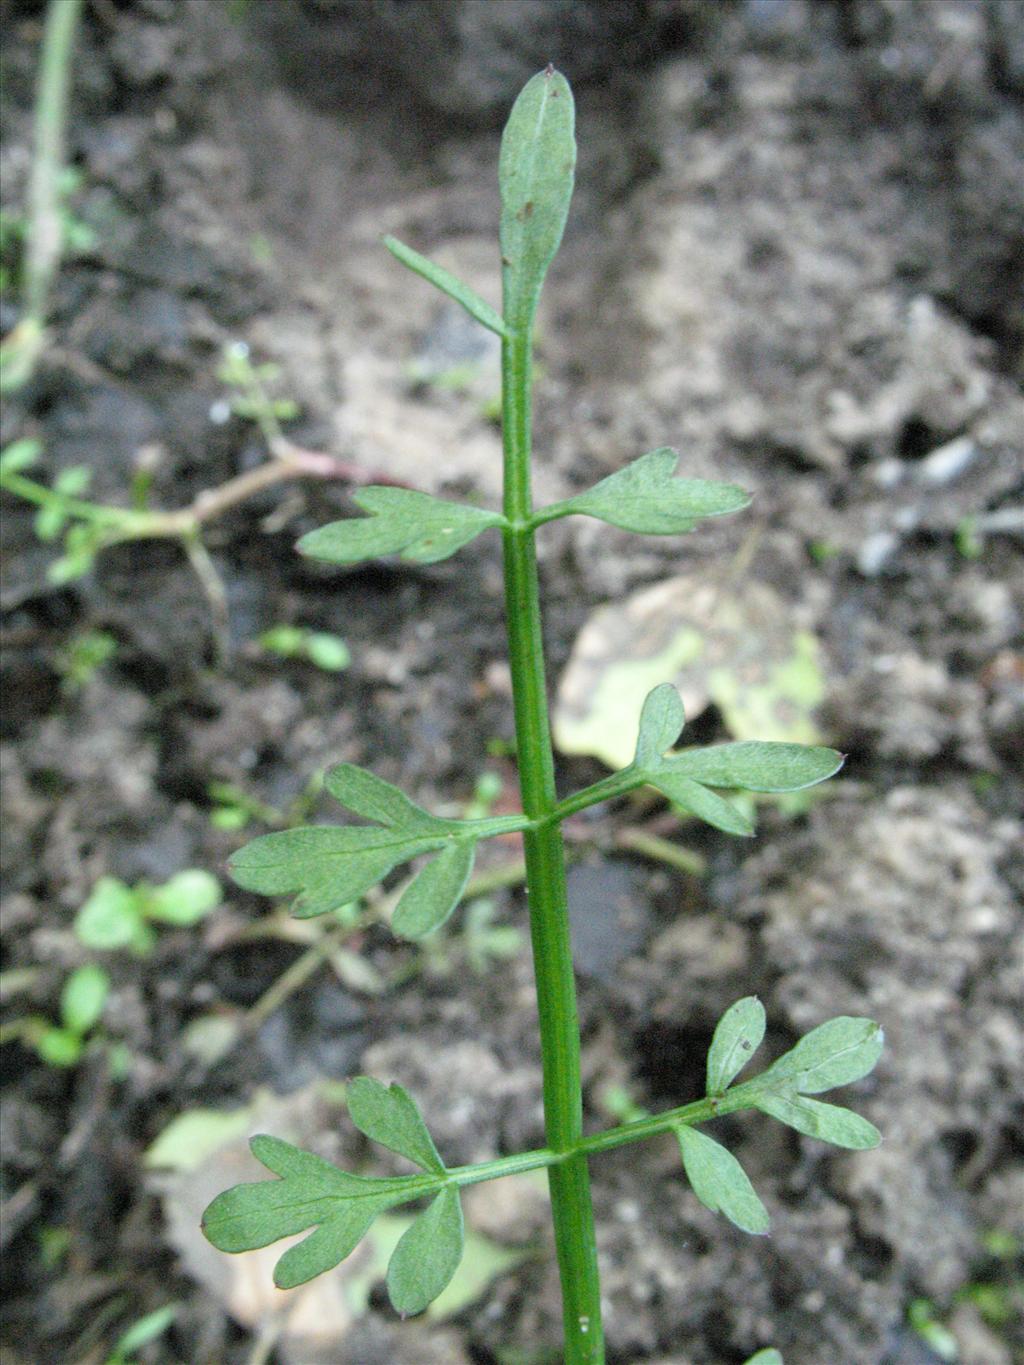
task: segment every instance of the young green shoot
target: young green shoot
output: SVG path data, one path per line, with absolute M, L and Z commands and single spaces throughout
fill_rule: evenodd
M 718 1116 L 756 1110 L 814 1139 L 847 1149 L 872 1148 L 881 1138 L 872 1124 L 848 1109 L 810 1097 L 860 1080 L 872 1070 L 882 1049 L 882 1030 L 871 1020 L 843 1016 L 821 1024 L 758 1074 L 740 1080 L 766 1034 L 764 1009 L 754 996 L 739 1001 L 722 1016 L 709 1049 L 705 1095 L 660 1114 L 633 1107 L 627 1121 L 586 1136 L 583 1129 L 579 1031 L 567 904 L 562 825 L 569 815 L 647 785 L 713 828 L 743 837 L 753 834 L 750 818 L 720 792 L 793 792 L 816 785 L 839 770 L 843 756 L 828 747 L 752 741 L 678 749 L 686 718 L 674 686 L 655 686 L 642 706 L 633 762 L 586 790 L 558 799 L 551 746 L 535 538 L 548 522 L 580 514 L 645 536 L 686 534 L 705 519 L 739 512 L 750 500 L 736 485 L 676 477 L 679 456 L 667 447 L 651 451 L 576 497 L 536 509 L 530 478 L 533 332 L 540 291 L 568 219 L 576 155 L 572 96 L 567 81 L 550 67 L 527 83 L 512 109 L 500 151 L 502 312 L 405 244 L 387 238 L 390 252 L 501 338 L 504 496 L 500 512 L 395 488 L 365 487 L 355 499 L 364 514 L 313 531 L 298 544 L 302 553 L 340 566 L 391 555 L 425 565 L 444 560 L 485 532 L 502 537 L 508 641 L 522 814 L 496 816 L 478 809 L 465 819 L 439 818 L 370 772 L 345 763 L 327 772 L 326 789 L 358 822 L 297 827 L 258 837 L 233 856 L 231 873 L 241 886 L 269 896 L 291 895 L 298 918 L 329 914 L 365 894 L 397 867 L 419 865 L 395 904 L 390 927 L 399 938 L 425 940 L 447 922 L 465 896 L 477 847 L 485 839 L 514 832 L 522 834 L 539 1017 L 545 1130 L 543 1147 L 458 1168 L 444 1163 L 414 1100 L 402 1087 L 359 1076 L 348 1088 L 349 1118 L 367 1138 L 404 1158 L 413 1170 L 390 1178 L 348 1172 L 273 1136 L 254 1137 L 252 1153 L 275 1178 L 237 1186 L 218 1196 L 204 1214 L 205 1235 L 222 1251 L 241 1252 L 306 1234 L 278 1259 L 274 1281 L 286 1289 L 329 1270 L 353 1251 L 379 1215 L 402 1204 L 424 1204 L 395 1249 L 386 1279 L 391 1302 L 400 1314 L 420 1313 L 445 1288 L 459 1263 L 464 1235 L 460 1195 L 468 1185 L 530 1170 L 547 1171 L 563 1303 L 564 1359 L 567 1365 L 602 1365 L 605 1350 L 590 1178 L 591 1162 L 605 1152 L 663 1134 L 674 1134 L 694 1198 L 750 1234 L 767 1233 L 771 1215 L 733 1154 L 702 1127 Z M 778 1352 L 766 1347 L 747 1365 L 782 1365 Z

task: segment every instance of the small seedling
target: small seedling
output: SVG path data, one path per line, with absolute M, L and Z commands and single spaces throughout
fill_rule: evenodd
M 235 415 L 256 422 L 270 447 L 281 438 L 280 423 L 295 419 L 299 414 L 299 405 L 293 399 L 271 396 L 269 390 L 280 378 L 280 367 L 272 362 L 253 364 L 249 346 L 244 342 L 236 341 L 226 345 L 217 377 L 229 389 L 228 410 Z
M 154 887 L 143 881 L 132 887 L 112 876 L 101 877 L 75 919 L 74 932 L 83 945 L 95 951 L 113 951 L 128 949 L 138 955 L 147 955 L 156 944 L 156 935 L 153 926 L 160 924 L 182 927 L 192 926 L 220 906 L 222 895 L 220 884 L 211 874 L 201 869 L 189 869 L 174 875 L 165 884 Z
M 131 1365 L 140 1350 L 163 1335 L 173 1323 L 178 1313 L 178 1304 L 168 1304 L 140 1318 L 125 1331 L 117 1341 L 112 1352 L 106 1359 L 103 1365 Z
M 85 689 L 104 665 L 113 658 L 117 650 L 117 639 L 108 633 L 100 630 L 87 630 L 73 636 L 55 655 L 55 665 L 61 676 L 61 688 L 69 695 L 77 694 Z
M 34 1050 L 47 1065 L 61 1069 L 75 1067 L 81 1059 L 93 1033 L 102 1017 L 110 991 L 110 981 L 106 971 L 94 964 L 87 964 L 73 971 L 62 987 L 59 1004 L 59 1022 L 55 1023 L 43 1016 L 31 1015 L 12 1021 L 4 1026 L 0 1036 L 4 1040 L 17 1039 Z
M 840 1017 L 819 1025 L 759 1074 L 737 1083 L 764 1039 L 765 1011 L 752 995 L 728 1009 L 713 1032 L 702 1099 L 583 1136 L 579 1031 L 567 904 L 562 822 L 576 812 L 647 785 L 699 820 L 732 835 L 751 836 L 752 819 L 720 791 L 784 792 L 805 789 L 835 774 L 843 756 L 822 746 L 750 741 L 677 749 L 686 719 L 678 693 L 669 684 L 653 687 L 642 706 L 632 763 L 583 791 L 558 800 L 548 718 L 535 539 L 544 524 L 579 514 L 643 535 L 676 535 L 748 505 L 748 494 L 733 485 L 675 476 L 680 457 L 667 447 L 652 451 L 575 497 L 535 510 L 530 489 L 533 324 L 544 277 L 562 237 L 572 192 L 575 155 L 572 94 L 564 78 L 550 68 L 531 80 L 517 99 L 501 143 L 502 314 L 450 274 L 394 239 L 385 240 L 392 253 L 502 339 L 503 511 L 464 505 L 393 487 L 365 488 L 355 498 L 365 515 L 317 529 L 300 541 L 301 553 L 341 566 L 393 554 L 424 565 L 446 559 L 488 529 L 500 531 L 504 553 L 507 623 L 522 815 L 438 818 L 371 773 L 345 763 L 326 773 L 327 793 L 364 823 L 294 828 L 259 837 L 234 856 L 231 871 L 240 886 L 271 896 L 293 895 L 298 918 L 328 914 L 361 896 L 399 866 L 426 859 L 397 899 L 390 927 L 399 938 L 423 940 L 447 921 L 463 897 L 480 841 L 516 831 L 523 837 L 540 1025 L 546 1142 L 542 1148 L 462 1167 L 447 1167 L 413 1098 L 400 1086 L 360 1076 L 347 1087 L 348 1115 L 361 1134 L 407 1160 L 414 1172 L 386 1178 L 350 1173 L 271 1135 L 253 1138 L 252 1153 L 276 1178 L 238 1186 L 218 1196 L 204 1214 L 205 1235 L 223 1252 L 242 1252 L 299 1236 L 276 1263 L 275 1283 L 289 1289 L 333 1268 L 356 1248 L 377 1217 L 398 1206 L 429 1201 L 400 1237 L 387 1270 L 391 1303 L 402 1315 L 422 1312 L 446 1288 L 459 1264 L 465 1242 L 460 1194 L 467 1185 L 531 1170 L 547 1170 L 563 1301 L 564 1361 L 569 1365 L 600 1365 L 605 1351 L 589 1168 L 599 1154 L 660 1134 L 674 1134 L 694 1197 L 750 1234 L 768 1232 L 770 1216 L 734 1155 L 701 1127 L 718 1116 L 755 1109 L 810 1137 L 850 1150 L 874 1147 L 881 1136 L 864 1117 L 814 1097 L 868 1075 L 882 1051 L 882 1030 L 870 1019 Z M 780 1365 L 770 1347 L 748 1364 Z
M 257 642 L 263 650 L 283 658 L 304 660 L 326 672 L 341 672 L 347 668 L 351 660 L 350 653 L 344 641 L 335 634 L 289 625 L 278 625 L 263 633 Z

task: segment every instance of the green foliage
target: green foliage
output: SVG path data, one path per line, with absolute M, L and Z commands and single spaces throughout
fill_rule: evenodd
M 684 1124 L 676 1130 L 687 1177 L 697 1198 L 714 1213 L 719 1211 L 739 1228 L 751 1234 L 766 1234 L 771 1222 L 768 1213 L 736 1158 L 724 1147 L 703 1133 Z
M 566 79 L 550 68 L 529 80 L 515 102 L 502 137 L 499 165 L 499 181 L 502 204 L 499 234 L 502 260 L 505 322 L 509 328 L 526 331 L 531 325 L 547 270 L 562 239 L 571 200 L 576 153 L 573 97 Z
M 159 1308 L 139 1319 L 127 1329 L 118 1340 L 111 1355 L 107 1359 L 104 1365 L 127 1365 L 137 1352 L 163 1335 L 173 1323 L 178 1313 L 178 1305 L 173 1303 Z
M 351 660 L 350 653 L 344 641 L 334 634 L 291 625 L 278 625 L 260 635 L 258 642 L 262 649 L 284 658 L 305 660 L 325 671 L 332 672 L 345 671 Z
M 71 973 L 62 986 L 59 1004 L 59 1023 L 55 1024 L 43 1017 L 33 1016 L 21 1021 L 8 1031 L 12 1034 L 19 1034 L 47 1065 L 60 1069 L 71 1068 L 78 1064 L 84 1054 L 90 1035 L 100 1022 L 110 993 L 110 981 L 107 973 L 95 964 L 86 964 Z
M 650 452 L 602 480 L 587 492 L 542 510 L 533 519 L 539 523 L 574 514 L 587 515 L 633 533 L 653 535 L 674 535 L 691 531 L 699 520 L 735 512 L 749 505 L 751 496 L 735 485 L 673 477 L 679 458 L 678 453 L 670 448 L 660 448 Z
M 388 1291 L 396 1310 L 404 1314 L 420 1313 L 449 1285 L 461 1258 L 464 1236 L 459 1190 L 451 1181 L 416 1106 L 407 1093 L 395 1084 L 388 1088 L 364 1076 L 349 1084 L 347 1098 L 352 1121 L 365 1135 L 421 1166 L 428 1174 L 384 1179 L 352 1175 L 279 1139 L 265 1136 L 252 1139 L 252 1154 L 280 1179 L 238 1186 L 218 1196 L 206 1211 L 203 1227 L 208 1239 L 221 1250 L 234 1252 L 266 1246 L 278 1240 L 314 1229 L 305 1240 L 286 1251 L 275 1267 L 275 1283 L 282 1288 L 292 1288 L 337 1265 L 354 1250 L 381 1212 L 432 1194 L 432 1203 L 408 1226 L 392 1254 L 387 1274 Z
M 753 1056 L 764 1037 L 766 1025 L 765 1013 L 762 1003 L 755 997 L 747 997 L 737 1002 L 723 1015 L 716 1028 L 707 1060 L 707 1096 L 722 1095 L 738 1074 Z
M 382 243 L 400 261 L 458 303 L 476 320 L 500 337 L 508 335 L 506 325 L 499 313 L 456 277 L 392 236 L 386 236 Z
M 85 689 L 98 672 L 117 652 L 117 638 L 102 630 L 86 630 L 73 636 L 55 657 L 55 664 L 62 677 L 62 688 L 66 693 L 75 694 Z
M 114 951 L 124 948 L 143 955 L 151 950 L 156 940 L 151 923 L 161 923 L 180 927 L 193 925 L 217 908 L 222 899 L 221 885 L 211 874 L 201 869 L 189 869 L 174 875 L 165 884 L 155 887 L 143 881 L 131 888 L 117 878 L 107 876 L 101 877 L 75 919 L 75 933 L 83 945 L 97 951 Z
M 337 565 L 351 565 L 365 560 L 399 554 L 402 559 L 425 564 L 439 562 L 453 555 L 486 529 L 504 524 L 504 517 L 497 513 L 474 507 L 453 503 L 411 490 L 388 487 L 367 487 L 354 494 L 354 502 L 371 516 L 331 523 L 304 536 L 297 545 L 302 554 Z
M 939 1359 L 949 1362 L 956 1362 L 960 1359 L 959 1346 L 956 1338 L 937 1317 L 935 1305 L 929 1299 L 919 1298 L 911 1302 L 907 1311 L 907 1319 L 910 1326 Z
M 267 389 L 280 379 L 280 367 L 271 361 L 257 365 L 252 362 L 250 349 L 246 343 L 236 340 L 225 347 L 217 378 L 232 391 L 229 399 L 231 411 L 237 416 L 256 421 L 266 433 L 277 434 L 277 423 L 297 418 L 300 410 L 298 404 L 290 398 L 272 398 Z
M 70 202 L 81 190 L 84 178 L 81 171 L 74 167 L 63 167 L 58 174 L 56 186 L 57 212 L 61 243 L 61 254 L 66 258 L 87 255 L 95 248 L 98 238 L 95 228 L 72 208 Z M 31 227 L 30 219 L 23 214 L 0 211 L 0 293 L 19 285 L 25 246 L 29 238 Z
M 76 970 L 69 976 L 62 989 L 60 1001 L 60 1013 L 64 1027 L 81 1037 L 93 1029 L 102 1016 L 110 990 L 110 981 L 106 971 L 94 964 L 86 964 Z
M 687 812 L 724 832 L 749 836 L 754 828 L 745 814 L 710 788 L 721 787 L 755 791 L 790 792 L 810 787 L 833 775 L 843 763 L 843 756 L 830 748 L 774 742 L 747 741 L 688 750 L 672 755 L 665 752 L 679 736 L 685 719 L 681 700 L 672 685 L 665 683 L 649 692 L 642 710 L 634 762 L 612 779 L 589 790 L 595 801 L 649 783 Z M 580 806 L 587 804 L 585 791 L 577 801 Z
M 402 1316 L 420 1313 L 443 1292 L 453 1277 L 462 1257 L 465 1235 L 460 1196 L 457 1187 L 449 1185 L 442 1188 L 429 1206 L 403 1235 L 393 1253 L 387 1272 L 387 1286 L 392 1305 Z
M 871 1072 L 881 1054 L 884 1041 L 882 1029 L 873 1020 L 842 1016 L 822 1024 L 803 1037 L 792 1049 L 774 1063 L 759 1079 L 773 1086 L 785 1085 L 802 1094 L 815 1094 L 859 1080 Z
M 443 1174 L 445 1168 L 415 1103 L 402 1087 L 394 1083 L 388 1088 L 368 1077 L 357 1077 L 348 1085 L 347 1102 L 351 1121 L 365 1136 L 403 1156 L 426 1171 Z
M 370 772 L 345 763 L 329 771 L 324 784 L 334 800 L 367 823 L 283 829 L 252 841 L 231 859 L 238 885 L 269 895 L 294 895 L 299 918 L 340 911 L 401 865 L 427 857 L 400 894 L 391 919 L 395 933 L 412 940 L 427 936 L 445 922 L 465 892 L 479 840 L 520 830 L 524 834 L 533 948 L 539 986 L 546 1121 L 551 1147 L 447 1170 L 412 1098 L 401 1088 L 360 1076 L 346 1090 L 351 1121 L 365 1136 L 418 1166 L 416 1173 L 382 1179 L 346 1172 L 275 1137 L 253 1138 L 253 1155 L 278 1178 L 238 1186 L 218 1196 L 205 1212 L 204 1231 L 219 1249 L 237 1253 L 307 1234 L 276 1262 L 275 1283 L 289 1289 L 337 1265 L 394 1206 L 430 1201 L 401 1231 L 387 1267 L 391 1303 L 403 1314 L 421 1312 L 451 1284 L 466 1244 L 459 1188 L 487 1179 L 548 1168 L 566 1316 L 566 1365 L 599 1365 L 603 1358 L 599 1284 L 585 1166 L 592 1155 L 659 1133 L 674 1132 L 696 1198 L 751 1234 L 768 1232 L 769 1214 L 733 1153 L 695 1126 L 725 1114 L 756 1108 L 800 1132 L 844 1148 L 868 1148 L 881 1140 L 877 1130 L 853 1112 L 806 1097 L 865 1077 L 879 1057 L 883 1035 L 871 1020 L 841 1017 L 815 1028 L 759 1076 L 734 1084 L 765 1035 L 765 1010 L 752 995 L 733 1004 L 716 1027 L 707 1061 L 707 1095 L 686 1106 L 653 1116 L 633 1107 L 627 1122 L 587 1138 L 582 1132 L 578 1032 L 558 825 L 574 812 L 647 784 L 718 829 L 749 835 L 752 823 L 717 791 L 800 792 L 837 772 L 843 755 L 819 745 L 760 741 L 734 730 L 738 742 L 671 753 L 686 723 L 682 700 L 668 683 L 646 693 L 633 760 L 622 771 L 559 803 L 553 795 L 533 535 L 547 521 L 578 512 L 641 534 L 688 532 L 699 519 L 739 510 L 749 499 L 735 486 L 674 478 L 679 457 L 668 448 L 657 449 L 577 497 L 533 513 L 528 492 L 531 333 L 541 286 L 566 224 L 575 162 L 572 97 L 564 78 L 550 68 L 532 79 L 517 99 L 502 140 L 500 168 L 504 318 L 451 275 L 392 238 L 386 244 L 398 259 L 503 338 L 503 410 L 507 470 L 505 514 L 447 502 L 410 489 L 362 488 L 354 497 L 367 516 L 335 523 L 303 537 L 301 552 L 342 566 L 395 553 L 420 564 L 443 560 L 491 526 L 503 529 L 512 676 L 524 816 L 493 817 L 479 801 L 471 819 L 440 819 Z M 821 679 L 800 652 L 782 657 L 769 696 L 813 705 Z M 782 1365 L 777 1350 L 759 1351 L 747 1365 Z
M 353 765 L 343 764 L 328 772 L 325 785 L 332 796 L 353 813 L 376 822 L 375 826 L 315 826 L 278 832 L 258 838 L 234 855 L 230 865 L 235 882 L 248 889 L 272 895 L 299 893 L 292 911 L 301 919 L 327 913 L 359 898 L 394 868 L 426 853 L 441 855 L 423 867 L 403 893 L 395 912 L 393 927 L 399 936 L 416 939 L 434 931 L 451 915 L 461 897 L 472 866 L 478 840 L 524 827 L 521 817 L 502 817 L 471 821 L 445 820 L 434 817 L 410 801 L 398 788 Z
M 32 467 L 38 460 L 42 448 L 40 442 L 32 439 L 19 439 L 6 446 L 0 456 L 0 476 L 20 474 Z

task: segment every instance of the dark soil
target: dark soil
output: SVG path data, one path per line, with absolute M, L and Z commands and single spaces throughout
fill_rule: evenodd
M 40 438 L 46 478 L 85 462 L 97 497 L 122 503 L 140 461 L 154 468 L 154 501 L 176 507 L 263 458 L 252 423 L 218 419 L 220 348 L 234 338 L 283 368 L 279 389 L 301 404 L 292 439 L 425 491 L 497 496 L 501 437 L 484 409 L 494 389 L 494 353 L 378 245 L 392 231 L 496 296 L 496 132 L 519 83 L 553 55 L 577 86 L 581 160 L 573 219 L 545 299 L 537 396 L 537 496 L 565 496 L 656 445 L 678 445 L 687 473 L 734 479 L 756 494 L 753 513 L 678 543 L 635 539 L 579 518 L 550 529 L 543 568 L 550 675 L 557 680 L 592 609 L 664 577 L 741 559 L 823 643 L 830 683 L 822 726 L 850 758 L 830 797 L 799 817 L 766 808 L 754 843 L 667 827 L 656 813 L 612 812 L 573 873 L 589 1125 L 608 1124 L 608 1085 L 655 1109 L 694 1096 L 714 1021 L 741 994 L 763 997 L 775 1053 L 826 1016 L 865 1013 L 882 1021 L 890 1044 L 876 1075 L 850 1097 L 887 1135 L 877 1152 L 839 1154 L 757 1118 L 720 1124 L 775 1217 L 771 1240 L 748 1239 L 693 1201 L 670 1144 L 635 1147 L 594 1163 L 610 1361 L 729 1365 L 772 1343 L 791 1365 L 906 1365 L 940 1359 L 906 1323 L 914 1299 L 954 1331 L 962 1365 L 1007 1365 L 1024 1358 L 1020 1324 L 979 1307 L 978 1285 L 1009 1303 L 1013 1270 L 992 1233 L 1024 1236 L 1021 860 L 1024 562 L 1011 514 L 1023 493 L 1024 15 L 1017 0 L 642 2 L 253 0 L 236 11 L 211 0 L 98 0 L 88 7 L 76 60 L 69 154 L 83 175 L 74 210 L 97 230 L 96 247 L 63 265 L 54 302 L 52 353 L 3 413 L 3 439 Z M 293 554 L 297 535 L 353 507 L 341 482 L 273 489 L 210 527 L 208 545 L 228 591 L 232 653 L 218 661 L 206 598 L 176 548 L 145 543 L 104 553 L 90 576 L 55 590 L 27 508 L 4 498 L 4 972 L 27 971 L 5 1015 L 54 1014 L 63 978 L 86 958 L 71 921 L 100 875 L 161 881 L 186 866 L 216 870 L 246 837 L 211 826 L 211 784 L 228 783 L 281 811 L 331 762 L 362 762 L 427 804 L 458 809 L 489 770 L 514 800 L 498 542 L 489 536 L 434 568 L 391 563 L 332 574 Z M 232 1365 L 258 1361 L 542 1362 L 560 1338 L 554 1259 L 536 1255 L 448 1324 L 398 1323 L 378 1297 L 339 1341 L 255 1346 L 248 1317 L 182 1243 L 192 1226 L 141 1159 L 173 1117 L 202 1105 L 224 1109 L 363 1071 L 410 1086 L 449 1161 L 469 1161 L 543 1142 L 529 951 L 476 973 L 457 932 L 425 960 L 375 926 L 352 945 L 374 984 L 320 970 L 223 1059 L 206 1061 L 185 1043 L 190 1024 L 250 1008 L 304 950 L 260 900 L 235 890 L 200 929 L 162 931 L 152 956 L 105 956 L 114 985 L 100 1044 L 73 1070 L 48 1068 L 17 1040 L 3 1045 L 5 1361 L 103 1361 L 123 1328 L 173 1299 L 176 1323 L 141 1359 Z M 23 205 L 41 6 L 4 3 L 4 208 Z M 283 621 L 343 635 L 353 664 L 338 676 L 259 652 L 254 637 Z M 705 879 L 612 852 L 617 821 L 651 820 L 709 860 Z M 85 686 L 69 690 L 59 662 L 73 638 L 102 629 L 118 648 Z M 525 1205 L 473 1215 L 499 1241 L 541 1236 Z M 519 892 L 494 895 L 495 922 L 525 923 Z M 467 360 L 476 374 L 466 391 L 430 380 Z M 579 759 L 562 763 L 566 792 L 601 772 Z M 973 550 L 962 532 L 1004 514 Z M 700 737 L 723 736 L 709 712 Z

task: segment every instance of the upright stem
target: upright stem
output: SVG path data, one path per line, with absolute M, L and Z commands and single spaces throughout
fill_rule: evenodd
M 82 0 L 50 0 L 46 17 L 37 88 L 34 154 L 29 191 L 29 218 L 31 226 L 25 261 L 25 312 L 42 327 L 46 317 L 50 287 L 59 264 L 61 252 L 60 179 L 64 163 L 64 147 L 72 53 Z
M 527 818 L 543 823 L 557 804 L 548 714 L 543 646 L 530 485 L 532 336 L 529 329 L 511 334 L 503 343 L 502 363 L 505 476 L 504 512 L 510 524 L 503 534 L 507 623 L 522 803 Z M 524 833 L 528 897 L 541 1038 L 546 1144 L 553 1153 L 572 1152 L 582 1140 L 580 1040 L 568 914 L 563 841 L 558 823 L 543 824 Z M 605 1360 L 595 1233 L 586 1154 L 579 1152 L 548 1168 L 556 1246 L 562 1286 L 566 1365 L 600 1365 Z

